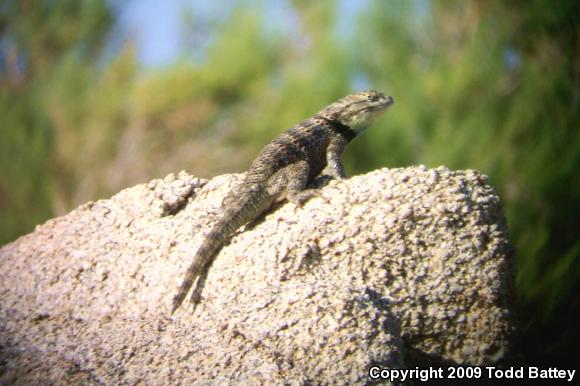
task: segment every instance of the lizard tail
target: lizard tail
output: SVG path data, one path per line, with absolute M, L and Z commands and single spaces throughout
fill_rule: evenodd
M 198 251 L 192 263 L 187 270 L 185 277 L 176 295 L 174 296 L 172 309 L 171 313 L 173 314 L 182 304 L 195 281 L 208 267 L 212 260 L 213 255 L 223 246 L 224 241 L 223 233 L 219 232 L 216 225 L 210 232 Z
M 185 278 L 173 300 L 172 313 L 180 307 L 196 279 L 199 277 L 197 288 L 195 290 L 192 299 L 194 303 L 199 299 L 201 290 L 200 284 L 208 270 L 216 255 L 233 232 L 246 223 L 252 220 L 269 207 L 271 200 L 263 190 L 258 190 L 247 196 L 240 205 L 238 209 L 227 214 L 213 226 L 194 258 L 186 273 Z

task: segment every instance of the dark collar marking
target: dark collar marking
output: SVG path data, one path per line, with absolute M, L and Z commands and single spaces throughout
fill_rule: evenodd
M 333 130 L 339 134 L 349 142 L 354 139 L 357 135 L 358 134 L 349 127 L 350 126 L 345 125 L 338 121 L 321 116 L 317 117 L 323 120 L 328 123 Z

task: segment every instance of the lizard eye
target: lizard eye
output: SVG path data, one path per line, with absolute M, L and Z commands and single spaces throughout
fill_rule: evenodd
M 371 94 L 373 95 L 368 95 L 367 98 L 369 101 L 374 102 L 378 101 L 379 100 L 379 96 L 375 94 Z

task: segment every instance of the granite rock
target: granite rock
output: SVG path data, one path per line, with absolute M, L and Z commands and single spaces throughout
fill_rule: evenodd
M 240 230 L 222 250 L 209 272 L 201 303 L 193 313 L 187 303 L 172 316 L 170 310 L 173 295 L 211 223 L 221 215 L 224 196 L 243 176 L 223 175 L 207 181 L 182 172 L 124 190 L 109 199 L 86 203 L 64 216 L 49 220 L 34 231 L 0 249 L 0 384 L 243 384 L 365 384 L 368 380 L 368 367 L 375 364 L 387 369 L 438 363 L 472 365 L 492 364 L 504 359 L 512 337 L 513 255 L 498 197 L 479 172 L 419 167 L 383 169 L 341 181 L 327 181 L 320 194 L 300 207 L 285 202 Z

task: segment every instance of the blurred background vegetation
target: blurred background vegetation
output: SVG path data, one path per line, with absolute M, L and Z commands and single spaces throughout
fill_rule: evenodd
M 360 1 L 197 1 L 198 8 L 181 0 L 179 53 L 165 65 L 147 66 L 139 57 L 139 39 L 121 26 L 131 2 L 9 0 L 0 2 L 0 245 L 9 242 L 51 217 L 63 214 L 85 201 L 107 197 L 121 189 L 184 169 L 203 177 L 245 170 L 255 153 L 275 135 L 348 92 L 374 87 L 395 97 L 395 107 L 347 151 L 345 159 L 350 176 L 377 168 L 424 164 L 431 167 L 445 165 L 454 169 L 476 169 L 487 175 L 503 201 L 513 242 L 517 247 L 519 311 L 523 334 L 517 353 L 524 362 L 576 367 L 569 350 L 578 344 L 580 224 L 579 35 L 577 0 L 438 1 L 434 0 Z

